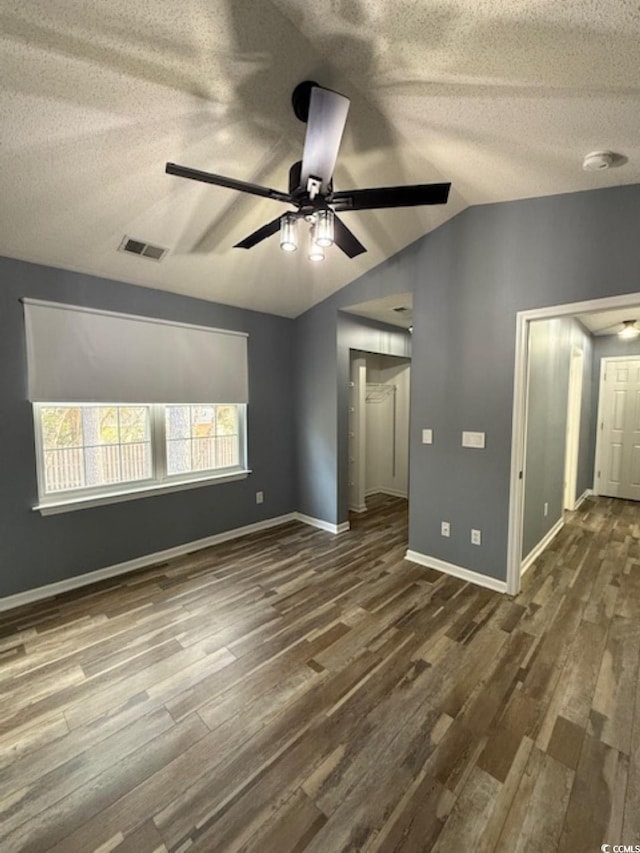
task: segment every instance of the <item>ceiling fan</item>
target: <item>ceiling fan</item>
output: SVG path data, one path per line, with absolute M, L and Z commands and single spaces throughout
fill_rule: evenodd
M 165 169 L 168 174 L 216 185 L 290 204 L 296 209 L 280 215 L 239 242 L 234 247 L 249 249 L 279 231 L 281 249 L 294 252 L 298 245 L 298 221 L 305 220 L 310 224 L 309 259 L 323 260 L 325 248 L 335 243 L 350 259 L 367 250 L 336 213 L 349 211 L 440 204 L 447 203 L 451 183 L 439 183 L 334 191 L 332 178 L 350 104 L 349 99 L 312 81 L 304 81 L 295 88 L 292 97 L 294 112 L 299 119 L 307 124 L 302 160 L 293 164 L 289 171 L 289 191 L 285 192 L 168 162 Z

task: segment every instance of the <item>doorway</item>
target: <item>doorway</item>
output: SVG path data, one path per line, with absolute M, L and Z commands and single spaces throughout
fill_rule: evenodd
M 640 304 L 640 292 L 623 295 L 518 312 L 516 316 L 516 346 L 513 399 L 509 514 L 507 572 L 507 594 L 516 595 L 520 590 L 524 529 L 525 469 L 527 430 L 527 405 L 530 325 L 537 320 L 547 320 L 608 312 L 620 309 L 626 318 L 629 309 L 636 309 Z
M 409 452 L 410 358 L 370 353 L 352 350 L 350 356 L 349 455 L 349 510 L 363 513 L 367 508 L 367 498 L 379 494 L 408 498 Z

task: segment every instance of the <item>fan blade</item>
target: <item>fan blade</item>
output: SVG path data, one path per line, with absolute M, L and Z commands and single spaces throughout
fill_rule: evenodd
M 447 203 L 451 183 L 446 183 L 410 185 L 395 187 L 386 187 L 334 192 L 331 199 L 331 204 L 336 211 L 359 210 L 443 204 Z
M 279 215 L 277 218 L 258 229 L 235 245 L 234 248 L 240 248 L 249 249 L 265 239 L 273 235 L 279 230 L 281 217 Z
M 166 173 L 185 178 L 220 186 L 263 197 L 289 203 L 291 199 L 289 194 L 270 188 L 261 186 L 211 173 L 198 170 L 168 162 L 165 169 Z
M 321 192 L 327 192 L 331 181 L 351 101 L 343 95 L 320 87 L 312 87 L 301 171 L 301 186 L 306 189 L 309 176 L 322 180 Z
M 350 259 L 367 251 L 366 249 L 339 217 L 334 215 L 334 242 Z

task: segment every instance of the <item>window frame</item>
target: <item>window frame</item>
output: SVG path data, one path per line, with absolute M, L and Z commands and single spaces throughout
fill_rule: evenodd
M 133 499 L 246 478 L 251 471 L 248 467 L 247 446 L 247 404 L 241 403 L 172 403 L 162 404 L 111 402 L 34 402 L 32 406 L 38 497 L 38 503 L 32 508 L 45 515 L 129 500 Z M 47 493 L 45 489 L 44 448 L 41 421 L 41 409 L 54 407 L 141 407 L 149 410 L 149 426 L 151 477 L 139 480 L 123 481 L 107 485 L 92 486 Z M 188 406 L 200 405 L 223 406 L 232 406 L 237 409 L 238 425 L 238 465 L 169 475 L 167 469 L 166 413 L 167 406 Z

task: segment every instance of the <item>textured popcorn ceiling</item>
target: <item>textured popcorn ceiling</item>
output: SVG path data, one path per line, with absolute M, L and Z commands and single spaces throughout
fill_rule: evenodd
M 0 0 L 0 253 L 226 303 L 295 316 L 469 205 L 640 182 L 640 13 L 638 2 L 570 0 L 419 2 L 379 0 L 169 0 L 28 0 Z M 294 85 L 308 77 L 348 95 L 353 103 L 333 183 L 342 188 L 452 180 L 453 192 L 447 207 L 343 214 L 369 252 L 351 261 L 333 248 L 324 264 L 310 265 L 303 252 L 285 255 L 274 236 L 249 252 L 231 248 L 233 243 L 287 208 L 282 204 L 164 175 L 166 160 L 286 189 L 288 168 L 301 154 L 305 129 L 289 108 Z M 606 147 L 622 154 L 629 162 L 603 173 L 585 173 L 580 166 L 585 153 Z M 171 249 L 161 264 L 116 251 L 124 235 Z

